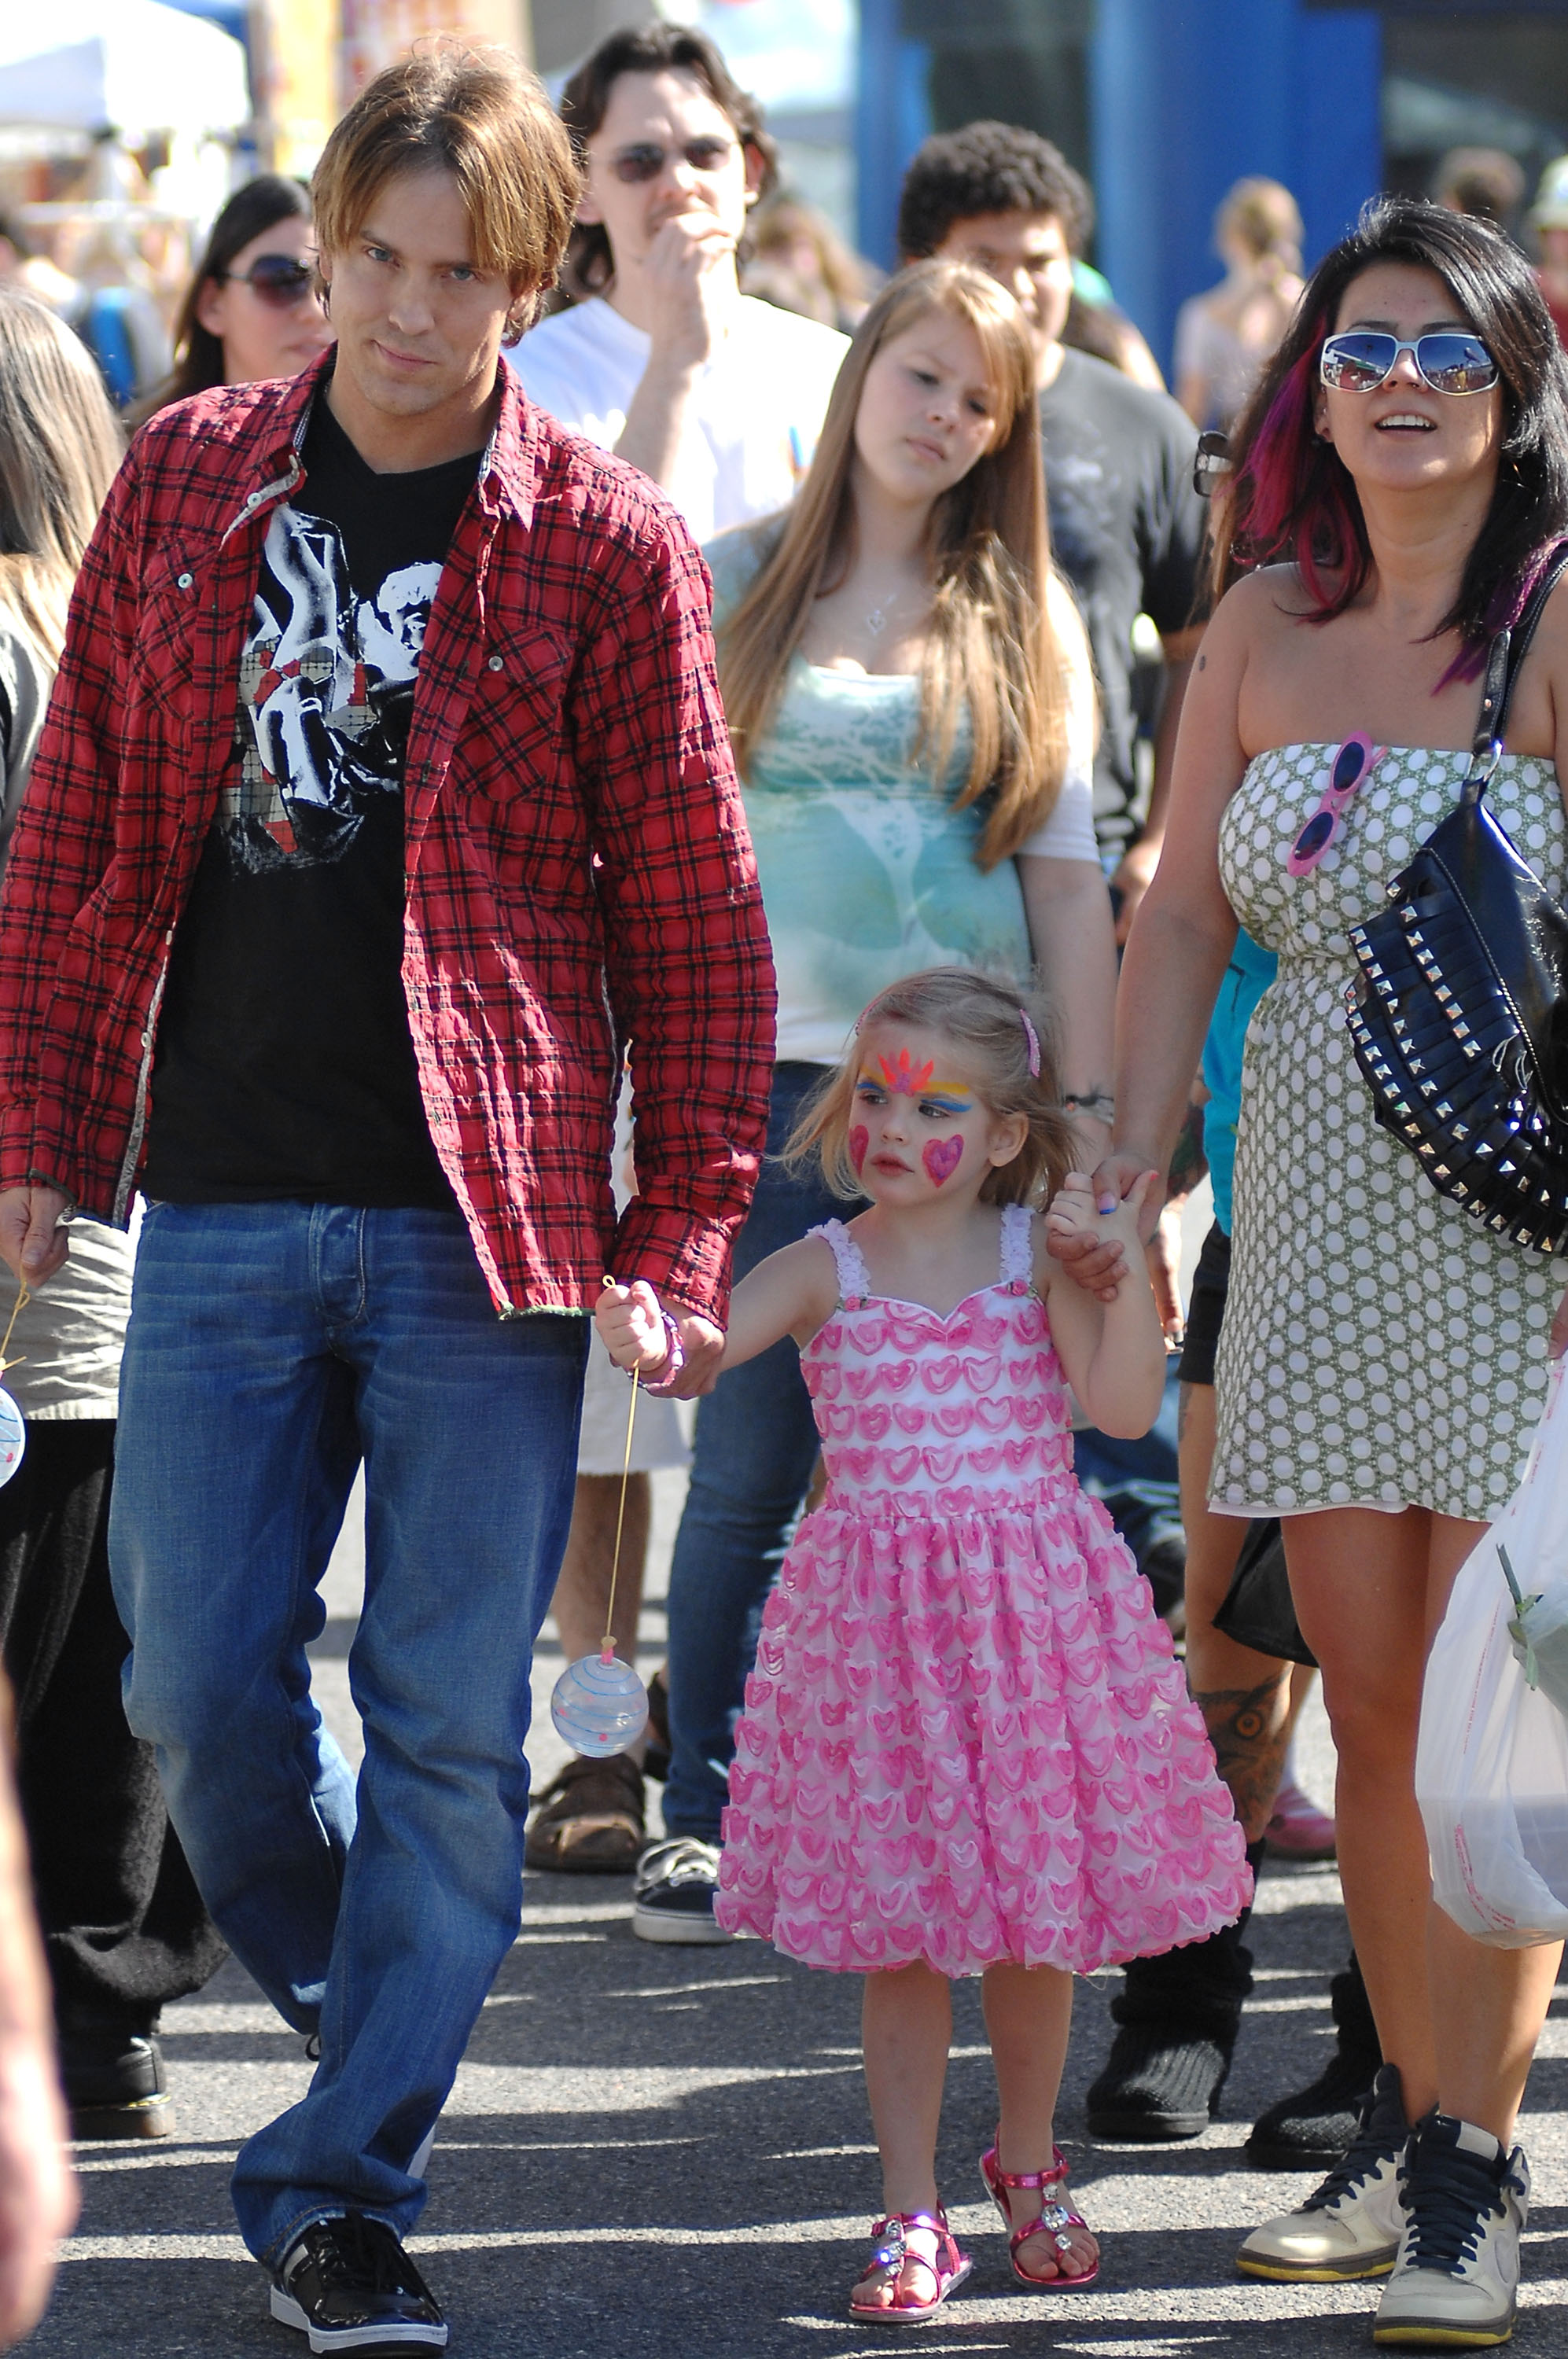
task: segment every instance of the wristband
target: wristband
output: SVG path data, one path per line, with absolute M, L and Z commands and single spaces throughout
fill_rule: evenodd
M 656 1395 L 669 1394 L 672 1390 L 685 1364 L 685 1354 L 678 1326 L 669 1312 L 661 1310 L 660 1314 L 664 1327 L 667 1343 L 666 1358 L 659 1364 L 659 1372 L 653 1379 L 644 1376 L 639 1379 L 644 1392 Z

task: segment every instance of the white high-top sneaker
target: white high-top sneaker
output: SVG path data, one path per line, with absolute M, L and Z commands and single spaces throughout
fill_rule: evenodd
M 1288 2282 L 1341 2282 L 1385 2275 L 1394 2265 L 1403 2227 L 1398 2169 L 1409 2136 L 1398 2068 L 1386 2064 L 1379 2069 L 1353 2145 L 1316 2190 L 1298 2209 L 1270 2220 L 1246 2238 L 1236 2257 L 1239 2270 L 1253 2277 Z
M 1491 2132 L 1435 2112 L 1424 2118 L 1412 2135 L 1400 2178 L 1407 2216 L 1395 2268 L 1382 2295 L 1374 2331 L 1374 2342 L 1485 2349 L 1509 2340 L 1516 2312 L 1520 2235 L 1528 2212 L 1530 2176 L 1522 2147 L 1508 2155 Z

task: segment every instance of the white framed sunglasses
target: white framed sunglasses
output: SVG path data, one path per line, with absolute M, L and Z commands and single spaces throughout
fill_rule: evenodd
M 1457 397 L 1487 391 L 1497 384 L 1500 373 L 1495 358 L 1481 338 L 1468 332 L 1438 331 L 1404 340 L 1388 332 L 1357 331 L 1329 336 L 1321 350 L 1319 370 L 1322 383 L 1332 389 L 1371 394 L 1388 382 L 1402 353 L 1411 353 L 1421 381 L 1434 392 Z

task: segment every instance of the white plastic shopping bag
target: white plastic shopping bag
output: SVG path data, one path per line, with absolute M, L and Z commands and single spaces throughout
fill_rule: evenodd
M 1546 1408 L 1520 1487 L 1462 1568 L 1427 1666 L 1416 1764 L 1416 1788 L 1431 1854 L 1435 1899 L 1456 1924 L 1480 1941 L 1508 1949 L 1541 1943 L 1568 1935 L 1568 1721 L 1549 1690 L 1562 1691 L 1563 1636 L 1568 1628 L 1568 1394 L 1561 1362 L 1552 1373 Z

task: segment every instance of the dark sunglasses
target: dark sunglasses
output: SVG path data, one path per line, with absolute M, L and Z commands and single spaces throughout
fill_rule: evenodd
M 230 271 L 213 274 L 223 282 L 234 281 L 247 284 L 263 302 L 280 310 L 291 308 L 314 290 L 315 277 L 313 266 L 301 259 L 279 254 L 262 255 L 245 274 Z
M 1200 433 L 1194 456 L 1192 473 L 1193 489 L 1200 497 L 1211 497 L 1230 466 L 1229 440 L 1225 433 L 1215 429 Z
M 1459 397 L 1490 389 L 1499 381 L 1498 364 L 1484 342 L 1475 335 L 1459 332 L 1434 332 L 1409 341 L 1384 332 L 1353 332 L 1329 337 L 1320 356 L 1321 382 L 1333 389 L 1369 394 L 1386 384 L 1403 352 L 1412 353 L 1421 379 L 1433 391 Z
M 618 151 L 610 161 L 610 169 L 621 182 L 633 185 L 653 181 L 664 169 L 672 154 L 682 158 L 693 170 L 709 174 L 720 170 L 727 161 L 736 143 L 712 136 L 691 140 L 674 152 L 652 144 L 635 145 Z

